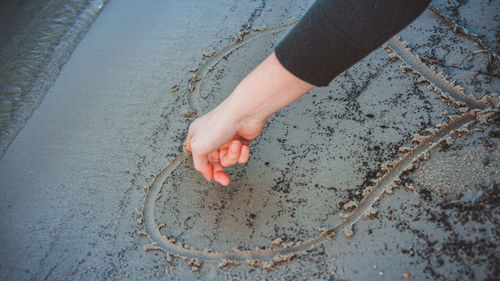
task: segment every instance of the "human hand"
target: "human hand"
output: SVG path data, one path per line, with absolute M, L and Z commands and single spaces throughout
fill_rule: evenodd
M 225 185 L 229 184 L 230 180 L 224 169 L 238 163 L 247 163 L 249 155 L 249 143 L 260 134 L 269 116 L 291 103 L 312 89 L 315 86 L 296 77 L 282 66 L 274 53 L 273 53 L 240 82 L 231 95 L 227 98 L 213 110 L 193 122 L 190 126 L 187 139 L 185 145 L 187 150 L 192 152 L 195 169 L 202 173 L 207 180 L 215 179 L 215 181 Z
M 197 171 L 201 172 L 207 180 L 213 179 L 217 182 L 223 185 L 228 185 L 231 180 L 224 169 L 232 166 L 238 163 L 243 164 L 247 162 L 249 158 L 249 143 L 260 134 L 266 121 L 238 121 L 237 118 L 230 118 L 221 108 L 217 108 L 197 119 L 190 125 L 187 139 L 185 145 L 187 150 L 192 152 L 194 166 Z

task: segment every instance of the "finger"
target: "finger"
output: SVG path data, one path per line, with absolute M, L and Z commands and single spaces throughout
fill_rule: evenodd
M 224 153 L 220 155 L 220 162 L 223 167 L 230 167 L 236 164 L 237 163 L 240 156 L 241 145 L 242 145 L 240 140 L 238 139 L 233 139 L 229 144 L 228 148 Z
M 200 172 L 204 176 L 206 180 L 210 181 L 212 179 L 213 175 L 213 169 L 212 165 L 208 160 L 208 155 L 206 154 L 201 154 L 193 153 L 193 162 L 196 170 Z
M 192 135 L 188 135 L 187 139 L 186 140 L 184 145 L 187 151 L 188 150 L 190 152 L 192 152 L 191 145 L 190 145 L 192 137 Z
M 191 141 L 197 130 L 197 127 L 198 119 L 197 119 L 191 123 L 188 129 L 188 132 L 187 137 L 185 142 L 184 142 L 186 150 L 187 150 L 190 152 L 192 152 L 192 148 Z
M 242 144 L 240 151 L 240 155 L 238 161 L 238 163 L 243 164 L 247 162 L 249 158 L 249 146 L 245 144 Z
M 211 162 L 213 166 L 214 163 L 220 163 L 219 156 L 219 150 L 217 150 L 219 149 L 215 150 L 209 153 L 208 158 L 209 162 Z
M 227 154 L 228 152 L 229 146 L 226 144 L 219 148 L 219 160 L 224 158 Z
M 229 184 L 230 180 L 228 176 L 225 172 L 219 161 L 219 150 L 216 150 L 209 153 L 208 158 L 209 162 L 212 164 L 213 170 L 213 176 L 215 181 L 225 186 Z
M 214 163 L 213 164 L 213 170 L 214 180 L 219 183 L 225 186 L 226 186 L 230 183 L 230 179 L 228 175 L 226 173 L 224 169 L 221 165 L 220 163 L 216 162 Z

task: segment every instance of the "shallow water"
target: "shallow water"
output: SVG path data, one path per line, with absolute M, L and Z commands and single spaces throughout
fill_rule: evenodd
M 82 16 L 95 0 L 12 0 L 0 2 L 0 57 L 0 156 L 17 132 L 38 105 L 50 85 L 69 55 L 61 55 L 69 48 L 60 44 L 75 46 L 78 41 L 73 38 L 67 38 L 68 33 L 76 28 L 82 20 Z M 40 90 L 33 91 L 37 78 L 47 85 Z M 49 63 L 55 57 L 60 57 L 60 63 Z

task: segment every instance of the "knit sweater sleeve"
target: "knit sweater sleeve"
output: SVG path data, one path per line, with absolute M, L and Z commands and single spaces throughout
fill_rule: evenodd
M 295 76 L 315 86 L 327 86 L 333 78 L 344 71 L 378 47 L 414 20 L 423 11 L 430 1 L 426 0 L 317 0 L 296 25 L 281 41 L 275 48 L 275 54 L 282 65 Z

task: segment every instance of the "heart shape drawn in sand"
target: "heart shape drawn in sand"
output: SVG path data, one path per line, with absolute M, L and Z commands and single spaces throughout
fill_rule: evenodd
M 481 100 L 466 95 L 463 89 L 450 82 L 441 74 L 430 68 L 411 52 L 407 42 L 403 42 L 394 36 L 384 47 L 391 60 L 401 60 L 400 70 L 418 76 L 421 83 L 428 85 L 428 89 L 440 95 L 443 106 L 453 107 L 458 114 L 441 116 L 446 121 L 426 130 L 426 135 L 414 135 L 405 141 L 411 141 L 416 144 L 412 147 L 401 146 L 397 149 L 402 155 L 398 160 L 385 162 L 380 166 L 379 173 L 357 193 L 358 200 L 352 200 L 341 205 L 340 221 L 331 220 L 328 214 L 319 218 L 317 224 L 326 223 L 328 227 L 318 226 L 316 235 L 304 240 L 284 243 L 280 237 L 269 240 L 267 249 L 246 250 L 216 251 L 208 249 L 195 248 L 165 236 L 160 231 L 167 226 L 156 222 L 155 211 L 157 199 L 173 190 L 172 178 L 180 174 L 182 165 L 189 165 L 190 155 L 185 152 L 181 153 L 166 167 L 156 175 L 152 184 L 147 190 L 143 211 L 139 212 L 140 222 L 145 224 L 145 232 L 138 233 L 151 239 L 152 243 L 144 247 L 145 251 L 158 250 L 167 253 L 167 258 L 171 259 L 173 255 L 181 257 L 188 262 L 193 270 L 198 270 L 204 260 L 218 262 L 220 268 L 246 263 L 250 266 L 268 269 L 288 261 L 297 256 L 306 255 L 308 250 L 328 241 L 351 238 L 354 234 L 353 226 L 361 219 L 376 216 L 377 210 L 373 207 L 383 194 L 392 194 L 392 189 L 401 185 L 412 190 L 412 185 L 401 180 L 401 175 L 418 168 L 418 162 L 428 159 L 429 152 L 441 142 L 450 142 L 451 134 L 468 130 L 463 127 L 474 122 L 487 122 L 492 115 L 498 112 L 499 96 L 487 96 Z M 199 115 L 211 106 L 201 105 L 199 101 L 214 98 L 214 91 L 201 92 L 202 87 L 209 76 L 213 76 L 211 88 L 226 83 L 217 77 L 217 66 L 224 63 L 233 52 L 245 49 L 250 43 L 274 36 L 294 25 L 296 21 L 292 22 L 270 28 L 254 29 L 254 32 L 241 32 L 233 43 L 214 53 L 207 53 L 203 55 L 205 62 L 201 67 L 190 71 L 190 79 L 183 92 L 189 97 L 191 110 L 188 114 Z M 287 170 L 274 169 L 283 176 L 274 180 L 279 183 L 272 188 L 271 192 L 288 194 L 300 182 L 306 190 L 309 174 L 294 173 L 295 179 L 286 176 L 290 174 Z M 297 156 L 290 152 L 294 144 L 286 144 L 287 140 L 278 138 L 278 149 L 271 148 L 261 156 L 270 155 L 281 149 L 280 153 L 289 152 L 287 160 L 293 159 L 299 161 L 301 157 L 322 169 L 326 163 L 314 162 L 317 157 Z M 328 198 L 328 192 L 332 191 L 331 186 L 316 185 L 313 191 L 315 198 L 311 199 L 313 205 L 304 207 L 303 212 L 310 212 L 320 199 Z M 343 130 L 335 126 L 326 127 L 324 138 L 332 138 L 331 134 L 341 135 Z M 304 108 L 311 107 L 318 111 L 327 110 L 325 106 L 317 103 L 313 100 L 304 101 Z M 207 202 L 192 201 L 195 204 L 215 205 L 220 198 L 216 194 Z M 257 174 L 272 170 L 267 162 Z M 288 131 L 281 128 L 277 131 L 293 140 Z M 251 214 L 248 223 L 252 229 L 256 214 Z M 192 192 L 203 193 L 207 201 L 207 192 L 206 187 Z M 292 202 L 285 206 L 307 204 L 300 200 Z M 277 162 L 278 167 L 288 166 L 290 162 Z M 307 129 L 295 128 L 299 133 L 308 134 Z M 301 148 L 307 147 L 307 137 L 298 141 L 305 142 Z M 297 196 L 289 198 L 300 198 L 301 191 L 295 190 Z M 319 206 L 318 213 L 329 208 Z M 187 224 L 193 217 L 187 217 L 183 223 Z M 339 200 L 333 203 L 334 207 L 338 207 Z M 293 165 L 304 165 L 299 162 L 293 162 Z M 294 232 L 301 232 L 298 225 Z M 351 100 L 343 101 L 350 106 Z M 266 223 L 261 223 L 260 227 L 265 228 Z M 329 209 L 329 213 L 340 210 Z M 322 98 L 327 99 L 329 94 L 325 94 Z M 202 219 L 198 218 L 197 223 L 202 223 Z M 301 218 L 293 218 L 300 223 Z M 305 182 L 300 178 L 308 178 Z M 233 206 L 234 211 L 239 206 Z M 368 119 L 374 118 L 369 114 Z M 335 185 L 343 184 L 338 181 Z M 262 209 L 267 206 L 259 205 Z M 309 149 L 302 153 L 309 153 Z M 280 204 L 278 200 L 273 204 Z M 180 227 L 170 225 L 166 227 Z M 239 229 L 232 229 L 237 233 Z M 184 232 L 178 231 L 180 235 Z

